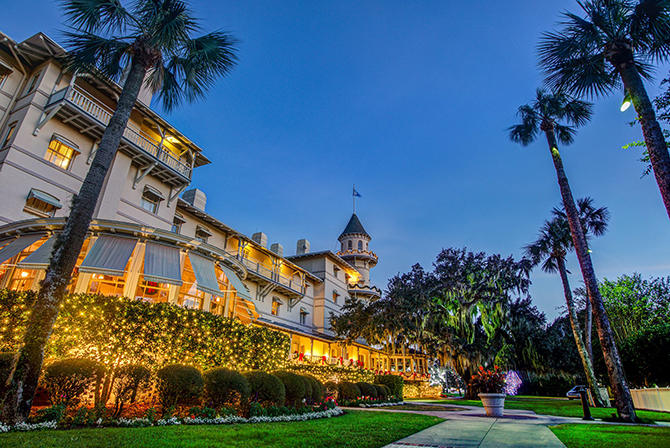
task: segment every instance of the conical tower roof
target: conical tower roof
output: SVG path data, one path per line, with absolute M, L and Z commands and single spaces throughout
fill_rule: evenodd
M 346 235 L 351 234 L 363 234 L 369 237 L 371 236 L 366 232 L 363 226 L 356 214 L 354 213 L 351 217 L 347 225 L 344 230 L 340 236 L 340 238 Z

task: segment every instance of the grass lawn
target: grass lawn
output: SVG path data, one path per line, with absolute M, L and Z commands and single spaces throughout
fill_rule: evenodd
M 582 417 L 583 413 L 580 400 L 569 400 L 565 398 L 522 396 L 515 397 L 507 397 L 505 401 L 505 408 L 514 409 L 530 410 L 540 414 L 570 417 Z M 670 421 L 670 413 L 637 410 L 636 413 L 638 417 L 658 421 Z M 616 412 L 616 408 L 591 408 L 591 412 L 593 417 L 598 419 L 609 418 Z M 431 401 L 434 403 L 445 404 L 458 404 L 474 406 L 481 406 L 481 400 L 470 400 L 452 399 L 448 400 Z
M 560 440 L 569 448 L 592 448 L 615 447 L 635 448 L 666 447 L 670 446 L 670 428 L 620 425 L 591 425 L 567 424 L 549 427 Z
M 222 446 L 234 448 L 251 447 L 305 448 L 310 447 L 358 447 L 365 448 L 380 447 L 441 422 L 440 418 L 415 414 L 378 412 L 348 411 L 345 415 L 333 418 L 298 422 L 224 425 L 180 426 L 139 428 L 114 428 L 38 431 L 23 433 L 0 434 L 0 446 L 23 447 L 153 447 L 203 447 Z

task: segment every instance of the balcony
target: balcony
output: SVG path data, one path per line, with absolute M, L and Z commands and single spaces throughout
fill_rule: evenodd
M 377 255 L 373 252 L 368 250 L 363 250 L 349 249 L 345 251 L 338 251 L 337 255 L 345 260 L 354 259 L 362 259 L 366 260 L 370 263 L 371 267 L 377 264 L 378 259 Z
M 305 294 L 305 286 L 303 280 L 295 280 L 282 275 L 268 267 L 261 262 L 243 254 L 238 254 L 237 257 L 240 262 L 246 267 L 248 272 L 252 275 L 263 281 L 270 281 L 276 287 L 291 296 L 297 295 L 302 296 Z
M 352 285 L 348 285 L 348 291 L 351 296 L 362 296 L 371 299 L 376 299 L 381 297 L 382 293 L 381 289 L 379 287 L 372 285 L 364 285 L 354 284 Z
M 76 85 L 72 85 L 53 93 L 46 104 L 44 111 L 48 119 L 58 117 L 65 123 L 77 128 L 79 132 L 97 141 L 101 138 L 112 116 L 114 111 Z M 152 171 L 152 175 L 174 187 L 180 186 L 190 182 L 191 174 L 191 166 L 173 155 L 170 151 L 163 147 L 161 142 L 157 141 L 135 126 L 130 122 L 125 130 L 118 150 L 131 157 L 136 165 L 143 166 L 155 165 Z

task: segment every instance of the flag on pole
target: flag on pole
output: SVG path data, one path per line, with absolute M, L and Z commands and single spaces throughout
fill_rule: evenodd
M 359 194 L 355 188 L 354 186 L 353 192 L 353 196 L 356 197 L 361 197 L 360 192 Z

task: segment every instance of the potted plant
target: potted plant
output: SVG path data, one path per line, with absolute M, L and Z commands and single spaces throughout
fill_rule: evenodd
M 504 389 L 506 382 L 505 375 L 498 366 L 494 366 L 494 370 L 486 370 L 480 366 L 478 374 L 472 376 L 469 385 L 479 390 L 479 396 L 485 409 L 487 417 L 500 417 L 503 415 L 505 396 Z

